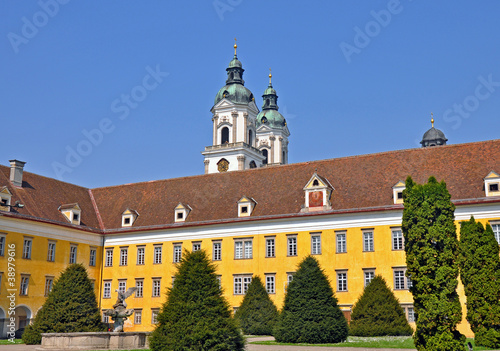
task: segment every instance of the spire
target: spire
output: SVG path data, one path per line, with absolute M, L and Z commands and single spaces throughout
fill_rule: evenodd
M 431 127 L 424 135 L 421 142 L 422 147 L 436 146 L 445 145 L 448 140 L 445 136 L 443 132 L 441 130 L 434 128 L 434 122 L 433 113 L 431 113 Z
M 278 110 L 278 108 L 277 101 L 278 97 L 275 90 L 272 85 L 272 77 L 271 68 L 269 68 L 269 83 L 268 88 L 264 91 L 263 98 L 263 104 L 262 109 L 265 110 Z
M 271 68 L 269 68 L 270 73 L 269 74 L 269 87 L 272 87 L 272 83 L 271 78 L 272 80 Z
M 238 39 L 234 38 L 235 41 L 234 46 L 234 56 L 226 70 L 227 72 L 227 77 L 226 84 L 233 84 L 235 83 L 244 85 L 244 81 L 242 77 L 243 75 L 244 70 L 240 61 L 238 60 L 237 55 L 237 46 L 236 42 L 237 40 Z
M 235 43 L 234 44 L 234 59 L 237 59 L 237 43 L 236 45 L 237 40 L 238 39 L 234 38 Z
M 433 114 L 431 111 L 431 123 L 433 129 L 434 127 L 434 123 Z

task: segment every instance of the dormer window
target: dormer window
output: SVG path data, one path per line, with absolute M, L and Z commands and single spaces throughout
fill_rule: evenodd
M 244 217 L 251 216 L 256 204 L 257 204 L 255 200 L 251 197 L 243 196 L 238 202 L 238 217 Z
M 403 181 L 399 181 L 399 182 L 395 184 L 392 188 L 393 188 L 393 200 L 394 204 L 403 204 L 403 191 L 405 188 L 405 184 Z
M 128 227 L 132 226 L 135 221 L 139 215 L 138 212 L 132 209 L 127 208 L 122 214 L 122 227 Z
M 190 206 L 186 204 L 180 203 L 176 206 L 175 211 L 175 222 L 184 222 L 191 211 L 192 210 Z
M 493 196 L 500 196 L 500 176 L 497 172 L 491 171 L 484 179 L 484 185 L 485 193 L 486 197 Z
M 332 207 L 330 200 L 334 188 L 327 179 L 320 176 L 315 172 L 311 178 L 303 189 L 305 192 L 305 204 L 300 212 L 321 211 L 331 209 Z
M 78 204 L 79 203 L 73 203 L 71 204 L 66 204 L 59 206 L 59 210 L 69 222 L 76 225 L 80 225 L 81 219 L 81 209 Z
M 6 211 L 10 211 L 10 207 L 12 194 L 6 186 L 0 188 L 0 210 Z

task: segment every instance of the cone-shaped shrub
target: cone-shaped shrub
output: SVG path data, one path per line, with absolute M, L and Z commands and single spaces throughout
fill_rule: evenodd
M 315 258 L 308 256 L 301 262 L 293 280 L 288 287 L 283 309 L 279 317 L 273 334 L 278 342 L 301 343 L 335 343 L 345 341 L 348 335 L 348 328 L 346 320 L 338 305 L 332 289 L 326 276 Z
M 487 225 L 485 229 L 481 223 L 475 221 L 473 217 L 468 221 L 461 222 L 460 241 L 460 255 L 461 277 L 467 300 L 467 319 L 475 336 L 475 343 L 489 348 L 500 349 L 500 268 L 499 247 L 491 227 Z
M 167 293 L 167 300 L 164 304 L 158 316 L 158 323 L 150 338 L 150 350 L 155 351 L 175 350 L 179 351 L 222 350 L 244 350 L 244 340 L 235 320 L 232 318 L 229 305 L 223 296 L 216 274 L 216 267 L 211 262 L 203 250 L 192 252 L 185 252 L 179 265 L 173 288 L 169 289 Z
M 353 308 L 349 330 L 349 335 L 360 336 L 384 336 L 388 335 L 393 336 L 412 335 L 413 331 L 408 322 L 404 312 L 397 299 L 387 285 L 383 277 L 376 275 L 366 287 Z
M 404 205 L 402 226 L 405 242 L 407 272 L 413 283 L 410 289 L 413 295 L 416 318 L 416 330 L 414 336 L 415 345 L 418 350 L 447 351 L 455 351 L 464 350 L 465 337 L 457 329 L 457 325 L 462 319 L 461 307 L 457 291 L 459 266 L 458 265 L 459 246 L 454 221 L 454 206 L 451 201 L 451 197 L 444 182 L 438 183 L 434 177 L 430 177 L 427 184 L 422 185 L 414 183 L 412 179 L 408 177 L 403 195 Z
M 239 323 L 244 333 L 250 335 L 272 335 L 272 331 L 278 316 L 278 312 L 276 307 L 270 298 L 259 276 L 254 276 L 241 305 L 237 311 L 235 317 Z
M 68 267 L 54 283 L 53 288 L 42 307 L 37 313 L 33 323 L 26 328 L 22 338 L 25 344 L 41 344 L 41 333 L 95 332 L 100 331 L 105 331 L 105 327 L 101 320 L 96 298 L 92 284 L 88 277 L 87 272 L 84 266 L 80 264 L 73 264 Z

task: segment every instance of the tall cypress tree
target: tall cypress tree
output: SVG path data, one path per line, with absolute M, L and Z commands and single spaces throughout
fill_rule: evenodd
M 461 279 L 464 286 L 467 302 L 467 319 L 475 336 L 475 344 L 495 349 L 500 348 L 500 268 L 499 247 L 489 223 L 485 228 L 472 217 L 469 221 L 461 222 L 460 239 L 460 257 Z
M 254 335 L 272 335 L 273 328 L 278 316 L 278 312 L 276 307 L 270 298 L 259 276 L 254 276 L 249 286 L 241 305 L 235 314 L 235 318 L 239 321 L 241 327 L 245 334 Z
M 204 250 L 192 252 L 185 252 L 179 265 L 173 288 L 169 289 L 167 293 L 167 299 L 158 316 L 158 323 L 150 338 L 150 350 L 155 351 L 173 350 L 180 351 L 199 351 L 204 350 L 225 351 L 229 350 L 234 351 L 244 350 L 244 339 L 231 314 L 229 305 L 223 296 L 216 274 L 216 267 L 209 259 Z
M 407 268 L 407 273 L 411 279 L 413 284 L 410 290 L 413 295 L 415 312 L 417 317 L 414 341 L 418 350 L 449 351 L 464 350 L 465 337 L 456 328 L 462 317 L 460 301 L 456 290 L 458 283 L 458 243 L 454 218 L 454 206 L 451 202 L 451 197 L 444 182 L 438 183 L 434 177 L 430 177 L 427 184 L 421 185 L 415 183 L 409 176 L 406 181 L 406 188 L 403 192 L 404 205 L 402 229 L 404 234 Z
M 278 342 L 303 343 L 333 343 L 345 341 L 348 334 L 347 322 L 338 304 L 326 275 L 315 258 L 308 256 L 301 262 L 293 280 L 288 287 L 283 309 L 280 315 L 273 334 Z
M 73 264 L 68 267 L 54 283 L 53 288 L 42 307 L 38 312 L 33 323 L 26 328 L 22 338 L 25 344 L 41 344 L 41 333 L 55 333 L 88 332 L 106 331 L 101 319 L 96 298 L 92 284 L 88 277 L 87 272 L 84 266 L 80 264 Z
M 362 294 L 354 305 L 349 326 L 349 334 L 356 336 L 384 336 L 389 335 L 393 336 L 408 335 L 412 335 L 413 331 L 407 320 L 403 309 L 400 305 L 397 299 L 389 288 L 384 278 L 380 276 L 375 276 L 369 284 L 365 288 Z

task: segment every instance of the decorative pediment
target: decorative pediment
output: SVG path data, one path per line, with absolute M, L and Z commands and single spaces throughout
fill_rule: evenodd
M 403 202 L 403 191 L 405 188 L 405 184 L 404 182 L 400 180 L 392 187 L 393 191 L 393 200 L 394 204 L 402 204 Z
M 486 197 L 493 196 L 500 196 L 500 176 L 497 172 L 491 171 L 484 179 L 484 188 Z
M 335 190 L 328 180 L 325 178 L 320 176 L 315 172 L 310 179 L 306 184 L 303 189 L 305 192 L 305 204 L 301 211 L 303 212 L 318 211 L 327 210 L 332 208 L 330 200 L 333 190 Z
M 77 225 L 80 225 L 81 219 L 81 209 L 78 203 L 73 203 L 69 204 L 65 204 L 61 205 L 58 209 L 70 223 Z
M 253 198 L 245 196 L 243 196 L 238 202 L 238 217 L 246 217 L 251 216 L 252 213 L 257 203 Z
M 132 226 L 139 215 L 139 213 L 135 210 L 128 208 L 122 213 L 122 227 L 128 227 Z
M 12 194 L 6 185 L 5 187 L 0 188 L 0 210 L 5 211 L 10 211 L 11 200 Z
M 258 129 L 257 127 L 257 132 L 261 133 L 268 132 L 272 132 L 272 128 L 267 125 L 263 124 L 262 123 L 259 127 Z
M 175 222 L 184 222 L 189 214 L 192 210 L 192 209 L 189 205 L 181 203 L 179 203 L 175 208 L 174 212 L 175 218 L 174 217 Z

